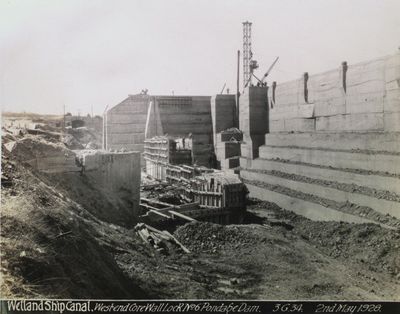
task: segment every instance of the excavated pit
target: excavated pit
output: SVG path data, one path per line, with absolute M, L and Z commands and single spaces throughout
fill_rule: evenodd
M 170 231 L 176 239 L 191 252 L 187 253 L 172 247 L 166 255 L 143 241 L 134 229 L 135 222 L 112 224 L 103 216 L 115 203 L 85 201 L 85 195 L 96 195 L 96 186 L 78 173 L 73 180 L 67 176 L 63 180 L 57 175 L 44 175 L 3 149 L 2 156 L 2 210 L 1 214 L 2 276 L 2 295 L 6 297 L 82 298 L 133 299 L 145 298 L 164 299 L 305 299 L 358 300 L 374 299 L 399 300 L 400 288 L 399 231 L 387 229 L 375 224 L 356 224 L 332 222 L 316 222 L 281 209 L 273 203 L 250 200 L 247 205 L 248 210 L 242 225 L 221 225 L 208 222 L 182 222 Z M 170 202 L 174 194 L 169 188 L 161 185 L 160 191 Z M 78 191 L 82 192 L 82 197 L 77 197 Z

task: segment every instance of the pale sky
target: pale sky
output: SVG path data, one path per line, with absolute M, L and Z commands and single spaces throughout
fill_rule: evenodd
M 64 103 L 68 112 L 85 114 L 89 113 L 92 105 L 95 113 L 102 113 L 106 105 L 114 106 L 131 94 L 137 94 L 146 87 L 150 94 L 177 95 L 210 95 L 219 93 L 225 82 L 233 94 L 236 89 L 236 65 L 237 49 L 242 50 L 242 22 L 248 20 L 252 22 L 252 42 L 254 57 L 260 65 L 257 75 L 262 76 L 277 55 L 280 59 L 267 80 L 281 82 L 297 78 L 307 71 L 310 75 L 338 67 L 343 60 L 351 64 L 395 53 L 400 48 L 400 0 L 267 0 L 261 1 L 241 0 L 153 0 L 83 0 L 0 0 L 0 102 L 2 110 L 19 112 L 23 111 L 61 114 Z

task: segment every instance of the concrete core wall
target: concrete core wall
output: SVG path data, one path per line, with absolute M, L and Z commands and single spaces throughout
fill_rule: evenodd
M 145 137 L 150 138 L 157 135 L 167 135 L 177 137 L 187 137 L 190 133 L 192 136 L 194 161 L 200 165 L 208 165 L 210 156 L 213 152 L 213 133 L 211 117 L 211 96 L 161 96 L 135 95 L 129 97 L 125 100 L 108 111 L 107 116 L 107 149 L 124 149 L 128 151 L 143 151 Z
M 141 171 L 140 166 L 140 152 L 114 153 L 103 151 L 89 150 L 73 151 L 65 148 L 61 145 L 50 144 L 42 141 L 27 138 L 22 140 L 8 143 L 6 147 L 18 160 L 28 164 L 37 171 L 45 174 L 55 180 L 59 179 L 57 185 L 66 186 L 71 198 L 86 206 L 89 211 L 95 214 L 100 218 L 112 222 L 124 223 L 135 220 L 139 213 Z M 32 147 L 30 151 L 26 148 Z M 84 169 L 80 166 L 84 164 Z
M 138 151 L 143 152 L 147 114 L 150 101 L 150 96 L 146 95 L 131 95 L 123 101 L 109 110 L 108 111 L 104 120 L 105 122 L 105 135 L 104 140 L 106 145 L 105 146 L 107 150 L 117 150 L 124 149 L 128 151 Z
M 122 215 L 126 212 L 125 221 L 131 221 L 137 218 L 140 213 L 140 182 L 141 178 L 140 159 L 140 152 L 114 153 L 95 151 L 82 151 L 77 154 L 82 156 L 85 167 L 84 175 L 91 184 L 96 186 L 96 188 L 115 199 L 119 199 L 130 206 L 119 208 L 118 212 L 112 213 L 108 213 L 107 217 L 111 217 L 115 216 L 117 220 L 122 220 Z
M 268 87 L 261 87 L 251 86 L 246 88 L 239 101 L 239 127 L 243 134 L 243 142 L 241 152 L 242 156 L 251 159 L 258 157 L 258 148 L 264 144 L 264 136 L 269 130 L 269 118 L 268 95 Z
M 234 95 L 214 95 L 211 99 L 211 111 L 213 131 L 213 137 L 214 147 L 216 146 L 217 140 L 217 133 L 221 133 L 220 132 L 230 128 L 235 127 L 236 96 Z
M 85 168 L 85 172 L 92 172 L 97 178 L 97 183 L 109 189 L 117 192 L 121 190 L 126 190 L 132 192 L 134 201 L 138 204 L 140 199 L 139 195 L 140 183 L 140 152 L 135 152 L 113 153 L 96 151 L 95 153 L 87 153 L 83 151 L 79 154 L 83 157 Z
M 159 109 L 162 127 L 164 134 L 176 137 L 187 137 L 190 133 L 192 136 L 192 145 L 194 162 L 200 165 L 208 166 L 210 156 L 213 152 L 212 126 L 211 115 L 210 96 L 156 96 L 156 103 Z
M 270 89 L 268 93 L 270 112 L 270 132 L 341 132 L 345 131 L 392 132 L 400 131 L 400 52 L 392 55 L 365 62 L 352 65 L 343 64 L 336 69 L 322 73 L 308 76 L 308 74 L 297 80 L 274 85 Z

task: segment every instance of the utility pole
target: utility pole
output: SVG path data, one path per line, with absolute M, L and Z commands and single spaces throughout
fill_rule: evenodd
M 102 149 L 105 150 L 107 149 L 107 131 L 107 110 L 108 106 L 107 104 L 103 113 L 103 141 Z
M 237 53 L 237 82 L 236 101 L 236 106 L 235 111 L 236 109 L 235 116 L 235 122 L 237 125 L 238 128 L 239 126 L 239 105 L 240 89 L 239 85 L 240 77 L 240 50 L 238 50 Z

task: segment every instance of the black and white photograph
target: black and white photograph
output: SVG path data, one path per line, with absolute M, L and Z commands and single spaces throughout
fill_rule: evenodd
M 400 313 L 400 0 L 0 0 L 1 201 L 0 222 L 0 313 L 253 313 Z

